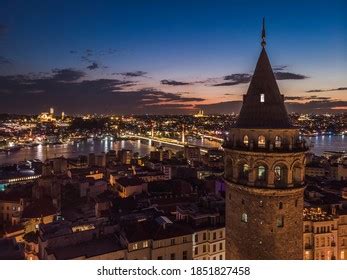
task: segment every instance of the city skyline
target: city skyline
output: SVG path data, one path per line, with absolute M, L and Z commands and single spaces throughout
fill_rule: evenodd
M 270 24 L 262 17 L 250 15 L 251 20 L 241 33 L 240 23 L 248 20 L 240 14 L 231 21 L 224 22 L 222 14 L 215 14 L 216 5 L 205 13 L 215 17 L 207 19 L 212 26 L 204 26 L 205 19 L 195 22 L 206 2 L 191 2 L 184 6 L 173 3 L 167 10 L 151 1 L 144 6 L 141 1 L 130 13 L 123 4 L 118 6 L 122 15 L 113 22 L 124 22 L 122 42 L 144 40 L 136 60 L 136 50 L 128 52 L 129 61 L 122 61 L 130 48 L 110 48 L 100 51 L 95 47 L 83 49 L 72 48 L 74 39 L 85 45 L 87 38 L 94 38 L 99 46 L 105 46 L 101 37 L 115 29 L 99 28 L 113 7 L 103 4 L 103 18 L 99 14 L 98 6 L 94 6 L 94 25 L 95 36 L 82 34 L 86 28 L 70 26 L 69 12 L 74 10 L 72 21 L 78 25 L 85 21 L 89 6 L 69 6 L 68 13 L 53 4 L 19 5 L 24 12 L 18 21 L 26 22 L 27 13 L 31 15 L 26 27 L 33 31 L 35 24 L 40 22 L 39 31 L 23 33 L 33 44 L 27 46 L 29 73 L 8 71 L 0 79 L 0 260 L 199 260 L 347 260 L 347 113 L 343 93 L 346 89 L 340 81 L 343 65 L 335 62 L 332 56 L 344 57 L 343 52 L 327 51 L 322 44 L 312 47 L 305 38 L 321 32 L 332 23 L 344 26 L 336 17 L 329 19 L 308 33 L 298 19 L 286 33 L 282 28 L 290 18 L 283 18 L 283 24 L 267 28 L 273 22 L 280 22 L 278 9 L 269 9 Z M 192 266 L 191 276 L 251 276 L 251 265 L 213 266 Z M 193 26 L 206 36 L 206 44 L 194 45 L 200 38 L 184 38 L 185 31 L 194 35 Z M 215 27 L 220 24 L 231 31 L 231 41 L 221 41 Z M 123 270 L 120 263 L 118 268 L 99 268 L 96 275 L 115 276 L 114 270 Z M 257 60 L 252 57 L 253 50 L 245 41 L 251 33 L 259 40 L 250 42 L 257 50 Z M 2 63 L 23 72 L 24 68 L 2 55 Z M 188 269 L 169 269 L 155 275 L 167 276 L 166 271 L 177 271 L 176 275 L 188 275 Z M 241 9 L 242 3 L 234 0 L 235 6 L 223 4 L 223 9 Z M 289 39 L 297 34 L 296 41 L 272 40 L 272 34 Z M 194 6 L 194 13 L 184 26 L 185 12 Z M 185 45 L 167 45 L 168 35 Z M 76 61 L 61 54 L 66 46 Z M 224 72 L 223 64 L 228 68 L 255 70 Z M 259 22 L 259 31 L 253 34 L 252 20 Z M 12 32 L 3 24 L 2 33 L 5 37 Z M 17 41 L 14 53 L 27 41 Z M 35 50 L 50 59 L 35 58 Z M 310 68 L 323 72 L 314 78 Z M 290 59 L 291 63 L 276 63 L 283 58 Z M 183 71 L 193 69 L 195 78 Z M 55 29 L 52 22 L 61 30 L 67 30 L 64 34 Z M 320 53 L 326 53 L 327 57 L 316 59 Z M 256 5 L 259 13 L 263 13 L 263 6 Z M 53 15 L 64 15 L 58 22 Z M 225 53 L 211 46 L 228 49 Z M 132 70 L 131 56 L 137 66 Z M 180 16 L 174 21 L 170 20 L 171 15 Z M 165 28 L 174 23 L 172 31 Z M 5 115 L 1 110 L 15 112 Z M 155 29 L 147 25 L 156 22 Z M 236 91 L 224 93 L 225 88 Z M 186 8 L 180 13 L 176 7 Z M 305 92 L 300 93 L 300 82 Z M 163 58 L 164 52 L 172 54 Z M 158 10 L 150 10 L 153 4 Z M 35 44 L 41 47 L 33 50 Z
M 275 6 L 272 1 L 247 5 L 240 2 L 221 1 L 219 5 L 211 6 L 209 1 L 174 2 L 169 10 L 154 1 L 143 3 L 137 1 L 134 5 L 106 2 L 101 4 L 74 2 L 68 6 L 49 3 L 15 3 L 4 1 L 5 7 L 0 13 L 0 94 L 2 99 L 0 112 L 33 114 L 46 111 L 50 106 L 67 113 L 144 114 L 192 114 L 202 109 L 207 113 L 227 113 L 238 112 L 252 75 L 255 61 L 260 49 L 259 43 L 262 16 L 266 17 L 267 38 L 271 61 L 281 92 L 285 95 L 288 112 L 322 113 L 329 112 L 344 112 L 347 108 L 346 56 L 345 51 L 347 22 L 343 14 L 346 3 L 339 1 L 300 4 L 300 11 L 296 9 L 299 2 Z

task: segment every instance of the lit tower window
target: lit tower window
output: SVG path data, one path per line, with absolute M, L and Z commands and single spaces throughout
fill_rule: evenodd
M 263 148 L 265 147 L 266 143 L 265 136 L 261 135 L 258 137 L 258 147 Z
M 243 138 L 243 142 L 245 146 L 248 146 L 249 142 L 248 136 L 246 134 Z
M 262 93 L 260 95 L 260 102 L 263 103 L 265 102 L 265 95 L 266 94 Z

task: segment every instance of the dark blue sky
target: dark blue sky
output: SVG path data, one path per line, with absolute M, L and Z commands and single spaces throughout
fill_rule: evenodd
M 240 100 L 247 87 L 247 83 L 232 75 L 233 86 L 215 86 L 225 80 L 226 76 L 239 73 L 251 75 L 260 51 L 260 34 L 262 17 L 266 16 L 267 48 L 273 67 L 284 66 L 280 71 L 298 76 L 287 76 L 279 82 L 282 93 L 293 97 L 291 101 L 300 103 L 310 101 L 309 96 L 329 97 L 326 102 L 346 101 L 346 90 L 324 91 L 347 86 L 347 1 L 213 1 L 21 1 L 0 1 L 0 75 L 5 76 L 28 75 L 25 80 L 47 79 L 53 75 L 52 68 L 56 71 L 67 69 L 79 71 L 78 82 L 85 80 L 97 82 L 101 79 L 123 81 L 118 91 L 139 92 L 140 101 L 150 99 L 149 89 L 180 96 L 166 99 L 161 94 L 155 101 L 174 104 L 170 110 L 194 109 L 194 105 Z M 66 93 L 52 89 L 52 83 L 48 88 L 40 84 L 26 91 L 40 93 L 39 104 L 33 104 L 31 111 L 35 112 L 50 105 L 71 111 L 71 106 L 59 100 L 56 95 Z M 11 84 L 2 89 L 8 100 L 6 108 L 0 107 L 0 111 L 8 111 L 12 105 L 10 98 L 23 96 L 26 87 Z M 73 90 L 77 98 L 81 98 L 81 89 L 67 89 L 73 97 Z M 123 111 L 120 107 L 108 106 L 108 112 Z M 18 111 L 31 112 L 16 104 Z M 115 96 L 115 102 L 122 103 L 120 96 Z M 92 110 L 85 104 L 84 112 Z M 104 110 L 101 103 L 96 111 Z M 155 108 L 149 101 L 147 108 Z M 312 94 L 311 90 L 323 90 Z M 336 107 L 345 107 L 343 102 Z M 99 91 L 94 82 L 93 89 Z M 146 112 L 145 107 L 138 112 Z

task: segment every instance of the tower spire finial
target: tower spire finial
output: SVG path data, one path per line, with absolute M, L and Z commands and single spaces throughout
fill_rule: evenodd
M 265 47 L 266 43 L 265 38 L 266 38 L 265 27 L 265 17 L 263 17 L 262 28 L 262 33 L 261 35 L 262 39 L 261 46 L 264 47 Z

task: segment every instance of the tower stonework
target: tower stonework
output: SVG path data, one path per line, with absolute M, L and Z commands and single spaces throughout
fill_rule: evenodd
M 226 259 L 303 259 L 303 206 L 305 154 L 308 149 L 305 143 L 299 136 L 299 130 L 291 125 L 287 113 L 284 103 L 284 98 L 280 92 L 265 49 L 265 31 L 263 27 L 262 38 L 262 49 L 250 84 L 247 92 L 243 99 L 243 103 L 238 120 L 230 132 L 224 144 L 225 156 L 226 208 Z

